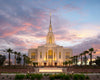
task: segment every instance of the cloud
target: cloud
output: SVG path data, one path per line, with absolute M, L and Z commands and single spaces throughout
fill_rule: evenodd
M 93 47 L 96 51 L 97 50 L 96 54 L 93 55 L 96 56 L 100 56 L 100 38 L 98 38 L 99 34 L 96 38 L 95 36 L 95 40 L 94 38 L 88 38 L 80 44 L 76 45 L 72 47 L 74 52 L 73 51 L 74 54 L 73 55 L 79 54 L 88 49 Z
M 71 4 L 68 4 L 63 7 L 63 8 L 69 11 L 77 10 L 81 10 L 82 9 L 78 7 Z
M 83 51 L 92 47 L 93 47 L 99 50 L 100 48 L 99 49 L 100 40 L 99 42 L 100 35 L 98 36 L 97 36 L 100 32 L 99 33 L 100 26 L 92 23 L 86 23 L 83 21 L 78 21 L 78 22 L 74 20 L 75 21 L 68 19 L 68 16 L 64 11 L 67 11 L 75 13 L 76 11 L 81 12 L 83 8 L 75 4 L 71 1 L 71 4 L 70 2 L 66 3 L 66 1 L 55 1 L 52 3 L 52 1 L 48 1 L 50 2 L 49 4 L 47 0 L 43 1 L 39 0 L 35 1 L 22 0 L 24 1 L 18 0 L 12 0 L 8 1 L 4 0 L 0 0 L 0 45 L 1 43 L 0 48 L 3 49 L 10 48 L 10 47 L 16 50 L 27 53 L 29 48 L 37 47 L 40 45 L 41 45 L 45 44 L 46 36 L 48 32 L 49 22 L 50 18 L 49 17 L 49 13 L 52 12 L 52 26 L 54 34 L 56 39 L 56 43 L 65 47 L 70 47 L 73 49 L 74 53 L 74 54 L 78 54 Z M 100 55 L 98 51 L 96 55 Z M 78 16 L 75 18 L 79 17 L 81 16 Z M 73 14 L 70 15 L 73 16 Z M 52 4 L 52 6 L 50 5 Z M 82 16 L 81 18 L 83 18 Z

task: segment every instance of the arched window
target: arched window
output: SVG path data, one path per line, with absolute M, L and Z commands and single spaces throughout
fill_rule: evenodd
M 40 58 L 42 58 L 42 52 L 40 52 Z
M 59 58 L 61 58 L 61 52 L 59 52 Z
M 66 52 L 65 58 L 68 59 L 70 56 L 70 52 Z
M 53 58 L 53 50 L 49 50 L 48 53 L 48 58 L 51 59 Z
M 47 51 L 46 53 L 46 61 L 47 59 Z
M 55 59 L 55 51 L 54 53 L 54 61 Z
M 52 44 L 52 37 L 49 37 L 49 43 Z
M 35 55 L 35 53 L 31 53 L 31 59 L 34 60 L 35 60 L 36 53 Z

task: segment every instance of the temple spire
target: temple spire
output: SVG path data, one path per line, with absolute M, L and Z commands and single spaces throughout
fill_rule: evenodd
M 51 12 L 50 14 L 50 25 L 51 23 Z
M 51 12 L 50 14 L 50 23 L 49 28 L 49 32 L 52 32 L 52 28 L 51 21 Z

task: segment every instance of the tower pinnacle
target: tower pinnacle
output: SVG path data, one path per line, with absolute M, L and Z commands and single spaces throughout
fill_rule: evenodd
M 50 23 L 49 28 L 49 32 L 52 32 L 52 28 L 51 21 L 51 12 L 50 14 Z

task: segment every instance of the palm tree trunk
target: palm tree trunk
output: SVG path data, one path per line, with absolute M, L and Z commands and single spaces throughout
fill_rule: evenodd
M 82 60 L 82 55 L 81 57 L 81 67 L 83 63 Z
M 24 59 L 24 64 L 23 64 L 25 67 L 25 56 Z
M 16 53 L 15 55 L 15 66 L 16 64 Z
M 90 58 L 90 65 L 92 65 L 92 53 L 91 51 Z
M 9 54 L 9 67 L 11 65 L 10 62 L 10 51 Z
M 85 57 L 85 67 L 87 65 L 86 58 L 86 54 Z

